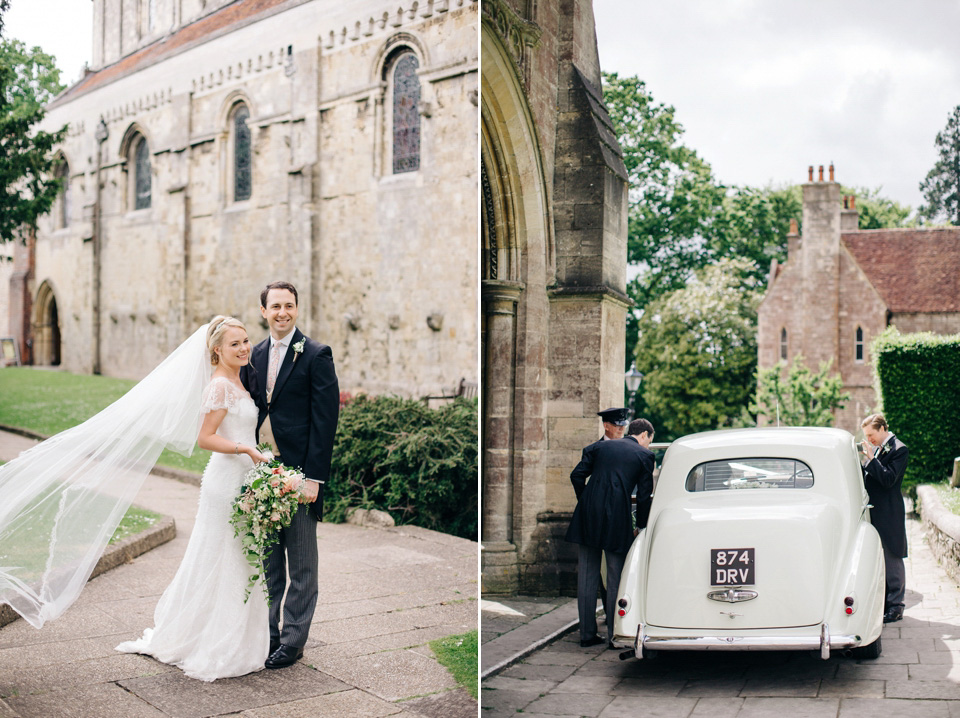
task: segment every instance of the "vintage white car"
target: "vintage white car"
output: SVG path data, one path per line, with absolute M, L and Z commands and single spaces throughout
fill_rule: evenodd
M 631 644 L 637 659 L 660 650 L 815 650 L 826 660 L 834 650 L 850 651 L 858 658 L 875 658 L 880 655 L 884 589 L 884 564 L 879 536 L 869 520 L 869 506 L 853 436 L 844 430 L 821 428 L 762 428 L 699 433 L 674 441 L 665 454 L 647 525 L 633 542 L 622 573 L 614 626 L 614 641 Z

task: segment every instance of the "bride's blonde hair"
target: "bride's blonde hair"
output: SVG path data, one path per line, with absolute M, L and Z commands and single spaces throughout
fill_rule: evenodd
M 237 327 L 245 330 L 244 324 L 236 318 L 222 315 L 218 315 L 210 321 L 207 332 L 206 339 L 206 345 L 210 355 L 210 364 L 216 367 L 219 363 L 219 356 L 214 350 L 222 345 L 223 337 L 225 332 L 228 327 Z

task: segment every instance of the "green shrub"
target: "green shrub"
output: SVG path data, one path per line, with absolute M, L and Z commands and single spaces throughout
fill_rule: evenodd
M 941 481 L 950 474 L 954 457 L 960 454 L 960 437 L 952 426 L 960 403 L 960 335 L 944 336 L 930 333 L 900 334 L 895 327 L 889 327 L 872 342 L 872 349 L 878 396 L 889 427 L 909 448 L 909 461 L 905 476 L 905 488 L 910 489 L 916 483 Z
M 386 396 L 371 398 L 361 396 L 341 409 L 330 478 L 325 488 L 325 517 L 332 521 L 343 521 L 351 507 L 387 510 L 398 524 L 412 524 L 475 540 L 477 535 L 477 472 L 478 414 L 476 401 L 457 400 L 434 411 L 419 401 Z

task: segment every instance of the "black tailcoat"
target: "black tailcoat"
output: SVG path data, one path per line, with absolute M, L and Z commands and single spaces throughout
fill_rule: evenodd
M 632 493 L 636 488 L 638 499 L 649 497 L 653 488 L 654 454 L 631 437 L 596 442 L 584 449 L 581 461 L 571 474 L 571 480 L 578 497 L 578 503 L 566 535 L 567 541 L 619 553 L 627 553 L 634 537 L 630 515 Z
M 888 550 L 902 557 L 907 557 L 907 540 L 905 526 L 905 511 L 903 498 L 901 492 L 901 486 L 908 460 L 908 448 L 894 435 L 880 448 L 874 458 L 863 467 L 865 485 L 871 504 L 871 522 L 879 533 L 883 546 Z
M 325 482 L 329 477 L 334 441 L 339 415 L 339 387 L 330 347 L 306 337 L 296 328 L 280 367 L 269 407 L 266 398 L 266 377 L 268 372 L 270 337 L 259 343 L 251 351 L 250 370 L 245 367 L 241 370 L 241 380 L 256 402 L 259 410 L 257 433 L 269 411 L 273 433 L 280 456 L 285 465 L 302 469 L 306 477 Z M 322 490 L 311 508 L 318 520 L 322 517 Z M 304 340 L 303 351 L 298 354 L 293 347 Z

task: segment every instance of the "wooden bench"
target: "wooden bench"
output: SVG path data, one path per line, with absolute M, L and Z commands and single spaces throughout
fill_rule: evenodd
M 450 394 L 444 393 L 440 395 L 420 397 L 422 401 L 427 405 L 432 400 L 453 400 L 457 398 L 461 398 L 469 400 L 477 398 L 478 383 L 468 381 L 462 377 Z

